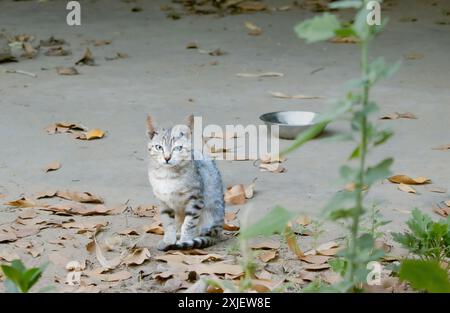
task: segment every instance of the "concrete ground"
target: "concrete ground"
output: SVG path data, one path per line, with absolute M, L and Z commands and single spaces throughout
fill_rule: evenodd
M 184 16 L 179 20 L 168 19 L 159 7 L 168 1 L 82 1 L 82 26 L 68 26 L 65 22 L 65 1 L 0 1 L 0 29 L 10 34 L 30 34 L 41 40 L 53 35 L 68 42 L 72 55 L 64 57 L 44 57 L 42 48 L 38 57 L 0 65 L 0 193 L 4 202 L 47 189 L 66 189 L 92 192 L 101 195 L 108 205 L 128 203 L 133 206 L 155 203 L 146 175 L 145 114 L 150 111 L 157 123 L 180 123 L 190 113 L 202 116 L 204 124 L 260 124 L 259 115 L 266 112 L 284 110 L 325 111 L 328 102 L 344 95 L 342 87 L 345 81 L 358 76 L 358 48 L 352 44 L 321 43 L 309 45 L 295 37 L 293 26 L 314 14 L 297 8 L 288 11 L 224 16 Z M 379 84 L 373 91 L 373 97 L 381 106 L 381 115 L 397 112 L 413 112 L 419 119 L 403 119 L 379 122 L 395 130 L 395 137 L 370 155 L 373 162 L 387 156 L 395 157 L 393 173 L 430 177 L 432 185 L 417 187 L 418 195 L 399 191 L 395 185 L 385 181 L 371 189 L 370 198 L 381 200 L 380 208 L 384 217 L 392 221 L 384 230 L 390 231 L 403 229 L 410 210 L 417 207 L 431 214 L 433 204 L 450 198 L 448 193 L 432 193 L 428 189 L 434 186 L 450 189 L 449 151 L 435 151 L 432 147 L 450 143 L 450 98 L 449 77 L 450 25 L 440 25 L 437 21 L 450 21 L 443 11 L 450 8 L 447 1 L 398 1 L 383 13 L 390 16 L 389 26 L 372 47 L 372 57 L 383 55 L 388 61 L 404 60 L 401 69 L 394 77 Z M 218 161 L 225 185 L 248 184 L 257 176 L 256 196 L 248 202 L 258 217 L 275 205 L 316 217 L 320 213 L 321 207 L 341 186 L 335 183 L 339 168 L 352 150 L 351 143 L 329 142 L 317 139 L 287 157 L 285 173 L 277 174 L 259 171 L 252 161 Z M 48 135 L 44 130 L 49 124 L 66 120 L 106 130 L 107 137 L 94 141 L 78 141 L 66 135 Z M 78 76 L 59 76 L 54 68 L 58 66 L 72 66 L 83 54 L 87 46 L 91 49 L 98 66 L 80 66 Z M 317 100 L 293 100 L 272 98 L 269 91 L 277 91 L 293 94 L 299 93 L 325 97 Z M 284 72 L 281 78 L 239 78 L 237 72 Z M 195 42 L 204 50 L 220 49 L 228 53 L 221 56 L 213 56 L 186 49 L 189 42 Z M 0 224 L 9 223 L 17 217 L 17 210 L 0 205 Z M 327 224 L 322 242 L 342 235 L 342 229 Z M 248 36 L 244 21 L 250 21 L 263 29 L 261 36 Z M 62 167 L 58 171 L 43 173 L 42 167 L 54 160 L 61 161 Z M 126 224 L 121 215 L 108 217 L 113 231 Z M 329 125 L 328 133 L 340 133 L 348 129 L 344 122 Z M 5 72 L 5 68 L 37 73 L 37 78 Z M 129 54 L 129 58 L 110 61 L 104 59 L 118 52 Z M 87 40 L 113 40 L 110 45 L 95 47 Z M 55 230 L 44 230 L 39 234 L 44 241 L 53 236 Z M 412 53 L 423 54 L 423 58 L 408 61 L 403 55 Z M 136 5 L 142 6 L 143 12 L 133 13 L 129 10 Z M 409 17 L 417 18 L 416 22 L 404 22 Z M 282 139 L 281 146 L 286 147 L 291 143 Z M 280 6 L 290 1 L 278 1 Z M 0 250 L 8 244 L 0 244 Z

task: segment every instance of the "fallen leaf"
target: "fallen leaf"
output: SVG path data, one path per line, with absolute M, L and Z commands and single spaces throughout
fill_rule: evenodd
M 333 271 L 328 271 L 327 272 L 323 272 L 320 276 L 322 280 L 331 285 L 335 284 L 342 280 L 342 276 L 338 273 L 332 272 Z
M 80 64 L 92 66 L 96 64 L 95 63 L 91 50 L 88 48 L 86 48 L 85 52 L 82 58 L 75 62 L 75 65 L 80 65 Z
M 23 51 L 24 49 L 24 54 L 21 56 L 31 59 L 35 57 L 38 51 L 33 47 L 31 43 L 27 42 L 24 42 L 22 45 Z
M 229 222 L 235 220 L 237 216 L 236 213 L 237 212 L 226 212 L 224 216 L 224 220 L 225 222 Z
M 102 250 L 97 241 L 94 233 L 93 237 L 95 252 L 96 257 L 101 266 L 106 269 L 113 269 L 120 265 L 122 261 L 124 258 L 124 253 L 120 256 L 110 260 L 107 260 L 104 256 Z
M 316 96 L 311 96 L 299 94 L 295 95 L 289 95 L 282 92 L 272 92 L 271 90 L 270 94 L 274 97 L 276 98 L 287 99 L 320 99 L 324 97 Z
M 63 121 L 65 122 L 58 122 L 51 125 L 47 127 L 46 131 L 50 134 L 63 133 L 69 133 L 76 132 L 85 131 L 88 129 L 84 126 L 76 123 L 69 122 Z
M 54 161 L 52 162 L 43 168 L 44 172 L 54 171 L 60 169 L 61 167 L 61 163 L 58 161 Z
M 389 181 L 393 183 L 399 184 L 404 183 L 402 184 L 413 185 L 418 185 L 431 183 L 431 180 L 428 178 L 424 177 L 420 177 L 412 178 L 406 175 L 396 175 L 388 178 Z
M 228 53 L 224 51 L 219 48 L 213 50 L 207 53 L 210 55 L 213 56 L 221 56 L 226 54 Z
M 419 53 L 411 52 L 413 53 L 408 53 L 404 55 L 407 60 L 417 60 L 422 59 L 424 58 L 424 54 L 420 53 Z
M 70 76 L 74 75 L 78 75 L 79 74 L 78 70 L 74 67 L 58 67 L 56 68 L 57 74 L 62 75 Z
M 280 242 L 278 241 L 266 239 L 262 240 L 251 240 L 248 245 L 251 249 L 279 249 L 280 247 Z
M 286 172 L 286 169 L 278 163 L 271 163 L 269 164 L 265 163 L 261 163 L 259 166 L 260 170 L 264 172 L 268 172 L 267 171 L 274 173 L 281 173 Z
M 310 216 L 306 215 L 301 215 L 295 220 L 296 224 L 304 226 L 311 224 L 312 220 Z
M 93 232 L 99 229 L 106 227 L 109 223 L 105 221 L 87 221 L 82 223 L 80 222 L 70 222 L 62 223 L 62 228 L 67 229 L 76 228 L 74 229 L 79 229 L 78 233 L 81 233 L 89 231 L 89 232 Z
M 227 231 L 238 231 L 240 230 L 240 226 L 239 225 L 235 225 L 228 222 L 224 222 L 223 229 Z
M 328 263 L 319 264 L 309 263 L 304 263 L 303 265 L 303 269 L 312 271 L 316 271 L 328 269 L 331 267 Z
M 450 200 L 446 201 L 443 202 L 446 204 L 449 208 L 450 206 Z
M 321 255 L 307 255 L 305 254 L 304 256 L 300 257 L 301 260 L 308 263 L 313 264 L 323 264 L 327 262 L 330 258 L 329 256 Z
M 277 251 L 275 250 L 268 250 L 270 251 L 265 251 L 259 254 L 258 257 L 259 259 L 265 263 L 269 262 L 273 260 L 277 257 Z
M 66 56 L 71 54 L 71 52 L 67 50 L 66 50 L 61 46 L 56 46 L 54 47 L 50 47 L 44 54 L 44 55 L 49 56 Z
M 94 46 L 102 46 L 111 44 L 113 42 L 110 40 L 95 40 L 94 42 Z
M 53 36 L 52 36 L 45 40 L 40 40 L 40 46 L 46 47 L 57 46 L 65 44 L 65 40 L 63 39 L 58 39 Z
M 434 150 L 439 150 L 443 151 L 450 150 L 450 144 L 445 144 L 447 145 L 443 145 L 432 148 Z
M 191 42 L 186 45 L 186 49 L 198 49 L 198 45 L 194 42 Z
M 261 164 L 262 163 L 268 164 L 271 163 L 281 163 L 285 161 L 287 159 L 283 156 L 278 155 L 280 154 L 265 154 L 260 157 Z
M 433 207 L 433 211 L 439 215 L 443 217 L 446 217 L 450 216 L 450 208 L 439 208 L 435 207 L 434 209 Z
M 100 197 L 92 193 L 88 192 L 65 191 L 64 191 L 57 191 L 56 196 L 61 198 L 78 202 L 83 203 L 89 203 L 100 204 L 104 203 L 103 199 Z
M 105 134 L 104 131 L 103 131 L 99 129 L 94 129 L 90 130 L 83 135 L 85 135 L 84 138 L 77 138 L 80 139 L 90 140 L 103 138 Z
M 151 205 L 141 205 L 135 208 L 132 208 L 133 213 L 141 217 L 154 217 L 158 215 L 157 209 L 158 208 L 154 205 L 149 204 Z
M 330 42 L 335 43 L 350 43 L 354 44 L 355 43 L 359 43 L 360 41 L 357 37 L 351 36 L 346 36 L 344 37 L 335 37 L 331 39 L 330 38 Z
M 262 34 L 262 29 L 251 22 L 249 21 L 245 21 L 244 23 L 245 27 L 249 30 L 248 34 L 253 36 L 257 36 L 261 34 Z
M 394 120 L 402 118 L 405 119 L 417 119 L 417 116 L 412 113 L 408 112 L 402 113 L 395 112 L 381 117 L 380 118 L 380 119 L 389 120 Z
M 266 280 L 271 280 L 272 278 L 272 274 L 266 270 L 262 270 L 259 272 L 255 273 L 255 277 L 259 279 Z
M 251 78 L 270 77 L 283 77 L 284 75 L 283 73 L 273 72 L 265 72 L 263 73 L 241 73 L 235 74 L 239 77 L 247 78 Z
M 432 187 L 426 190 L 429 190 L 427 191 L 438 193 L 446 193 L 447 191 L 447 189 L 442 187 Z
M 413 193 L 415 194 L 417 193 L 415 189 L 410 186 L 403 183 L 400 183 L 398 187 L 399 190 L 409 193 Z
M 44 251 L 44 248 L 42 247 L 37 247 L 33 246 L 28 248 L 27 247 L 26 252 L 29 254 L 34 258 L 36 258 L 40 256 Z
M 267 9 L 267 5 L 263 3 L 256 1 L 245 1 L 237 3 L 236 7 L 240 9 L 241 11 L 246 12 L 250 12 L 263 11 Z
M 23 197 L 22 197 L 18 199 L 13 201 L 7 202 L 6 205 L 22 208 L 32 207 L 36 207 L 40 205 L 35 201 L 34 200 Z
M 135 249 L 128 255 L 123 259 L 122 263 L 128 265 L 126 266 L 133 265 L 138 265 L 142 264 L 147 260 L 149 260 L 151 256 L 149 250 L 146 248 L 137 248 L 139 249 Z
M 159 235 L 163 235 L 164 234 L 164 230 L 160 222 L 154 222 L 154 223 L 148 226 L 144 226 L 143 229 L 145 233 L 151 233 Z
M 290 226 L 287 226 L 286 228 L 285 235 L 285 239 L 288 246 L 291 251 L 299 258 L 303 257 L 305 255 L 304 254 L 298 245 L 295 234 Z
M 227 188 L 224 195 L 224 201 L 228 204 L 234 205 L 238 205 L 246 203 L 246 198 L 245 189 L 243 185 L 242 184 L 238 184 Z
M 198 273 L 199 275 L 204 274 L 227 274 L 231 275 L 236 276 L 242 275 L 243 273 L 242 267 L 239 265 L 220 263 L 216 263 L 206 264 L 200 263 L 202 264 L 196 264 L 191 266 L 191 270 L 192 270 Z

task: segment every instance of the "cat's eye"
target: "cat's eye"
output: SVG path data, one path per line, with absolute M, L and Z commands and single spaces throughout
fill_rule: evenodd
M 173 149 L 173 151 L 181 151 L 183 147 L 180 145 L 179 146 L 175 146 Z
M 162 151 L 163 149 L 164 148 L 160 145 L 156 145 L 154 146 L 157 151 Z

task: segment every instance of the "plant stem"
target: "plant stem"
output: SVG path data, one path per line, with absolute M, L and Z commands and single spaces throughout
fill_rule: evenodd
M 353 219 L 351 229 L 350 252 L 350 257 L 348 277 L 352 282 L 355 282 L 355 277 L 356 264 L 355 264 L 358 234 L 361 214 L 363 214 L 363 198 L 364 180 L 366 167 L 367 141 L 368 141 L 367 134 L 367 117 L 365 113 L 363 113 L 361 122 L 360 139 L 361 140 L 360 144 L 359 175 L 358 180 L 356 183 L 356 190 L 357 192 L 355 204 L 355 214 L 353 215 Z M 369 70 L 368 61 L 368 39 L 361 42 L 361 69 L 363 78 L 366 79 Z M 362 101 L 362 111 L 367 108 L 369 101 L 369 81 L 364 82 Z

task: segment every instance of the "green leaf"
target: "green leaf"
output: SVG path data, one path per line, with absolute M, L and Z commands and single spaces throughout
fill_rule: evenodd
M 244 229 L 241 229 L 240 236 L 243 239 L 248 239 L 253 238 L 260 235 L 263 236 L 269 236 L 278 233 L 283 233 L 286 226 L 289 220 L 291 220 L 294 215 L 292 213 L 281 207 L 275 207 L 257 222 L 249 227 Z
M 379 80 L 388 78 L 395 74 L 397 72 L 401 65 L 401 61 L 399 61 L 393 64 L 387 64 L 384 59 L 380 57 L 375 60 L 371 63 L 369 65 L 369 70 L 367 79 L 371 85 L 372 84 L 373 84 Z
M 355 20 L 352 26 L 352 28 L 359 38 L 364 41 L 368 39 L 370 35 L 370 27 L 367 22 L 367 16 L 369 12 L 366 8 L 363 7 L 357 14 L 355 18 Z
M 361 153 L 361 147 L 359 144 L 352 152 L 348 159 L 350 160 L 355 159 L 360 157 Z
M 376 165 L 372 167 L 369 167 L 366 172 L 365 182 L 368 186 L 379 180 L 381 180 L 387 177 L 391 174 L 390 169 L 390 168 L 393 163 L 393 159 L 391 158 L 387 158 Z
M 297 25 L 294 29 L 299 38 L 305 39 L 309 43 L 326 40 L 334 37 L 337 30 L 341 28 L 339 20 L 333 15 L 328 13 L 325 13 L 321 15 L 305 21 Z
M 408 281 L 415 290 L 425 290 L 432 293 L 450 293 L 450 283 L 447 271 L 441 268 L 438 262 L 434 261 L 410 260 L 403 260 L 401 264 L 399 275 L 400 279 Z
M 334 9 L 344 9 L 353 8 L 358 9 L 362 7 L 363 1 L 359 0 L 345 0 L 341 1 L 333 2 L 329 4 L 329 8 Z
M 23 273 L 23 278 L 22 278 L 25 283 L 26 290 L 24 290 L 24 292 L 28 292 L 28 290 L 32 288 L 32 287 L 38 280 L 41 277 L 42 273 L 41 269 L 37 268 L 32 268 Z
M 329 123 L 331 121 L 323 121 L 316 124 L 308 129 L 297 137 L 292 145 L 283 151 L 282 150 L 281 155 L 284 155 L 292 152 L 296 150 L 302 146 L 304 144 L 318 136 L 321 132 L 322 133 L 325 128 Z

